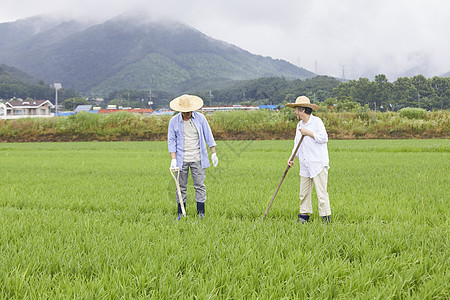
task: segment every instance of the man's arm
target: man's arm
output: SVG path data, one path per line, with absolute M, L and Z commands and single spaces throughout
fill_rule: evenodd
M 304 135 L 312 137 L 314 140 L 314 133 L 311 131 L 307 129 L 301 128 L 299 130 L 302 135 Z
M 214 152 L 213 152 L 212 147 L 216 146 L 216 143 L 213 136 L 212 131 L 206 118 L 204 115 L 201 115 L 202 121 L 201 125 L 203 128 L 203 132 L 205 140 L 207 144 L 211 149 L 212 153 L 216 153 L 215 152 L 215 149 Z
M 175 131 L 175 119 L 173 118 L 169 121 L 168 132 L 168 138 L 167 136 L 168 142 L 168 147 L 169 153 L 176 152 L 177 145 L 176 141 L 177 139 Z

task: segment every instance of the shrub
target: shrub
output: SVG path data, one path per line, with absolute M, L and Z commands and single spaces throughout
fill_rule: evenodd
M 407 108 L 404 108 L 399 111 L 401 116 L 410 119 L 424 119 L 425 115 L 426 117 L 427 112 L 425 109 L 419 108 L 405 107 Z
M 29 118 L 14 120 L 0 120 L 0 142 L 72 141 L 85 141 L 96 140 L 107 141 L 130 140 L 166 140 L 168 124 L 171 116 L 157 116 L 147 117 L 124 112 L 119 112 L 109 115 L 82 113 L 73 116 L 37 119 Z M 368 138 L 448 138 L 450 134 L 450 111 L 427 112 L 419 109 L 423 119 L 407 117 L 407 109 L 397 112 L 372 112 L 362 107 L 354 112 L 333 112 L 329 110 L 313 113 L 322 119 L 331 139 Z M 206 116 L 217 140 L 270 139 L 292 139 L 298 121 L 292 108 L 285 108 L 279 112 L 270 110 L 218 112 Z

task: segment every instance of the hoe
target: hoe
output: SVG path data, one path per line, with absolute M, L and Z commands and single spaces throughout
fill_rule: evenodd
M 278 192 L 285 177 L 290 168 L 290 166 L 288 165 L 277 188 L 270 202 L 268 207 L 265 212 L 263 219 L 264 221 L 265 219 L 267 214 Z M 303 134 L 294 152 L 291 156 L 289 160 L 289 161 L 293 161 L 303 140 L 304 136 Z
M 180 171 L 179 167 L 175 167 L 177 168 L 171 168 L 169 169 L 172 176 L 175 182 L 177 190 L 179 202 L 180 204 L 183 216 L 185 217 L 186 215 L 184 204 L 182 197 L 180 188 L 179 183 L 179 179 Z M 175 177 L 174 172 L 178 173 L 177 174 Z

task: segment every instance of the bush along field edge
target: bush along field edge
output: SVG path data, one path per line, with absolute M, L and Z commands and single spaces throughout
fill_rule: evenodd
M 27 118 L 12 120 L 0 120 L 0 142 L 59 142 L 82 141 L 149 141 L 166 140 L 168 124 L 171 116 L 144 116 L 123 112 L 101 115 L 83 112 L 67 117 L 39 118 Z M 398 112 L 375 112 L 371 111 L 341 112 L 320 111 L 316 113 L 324 122 L 330 139 L 400 139 L 423 138 L 450 138 L 450 110 L 443 110 L 431 112 L 418 109 L 405 109 Z M 295 134 L 297 120 L 292 109 L 286 108 L 279 111 L 271 111 L 267 110 L 220 112 L 206 115 L 216 140 L 259 140 L 292 139 Z

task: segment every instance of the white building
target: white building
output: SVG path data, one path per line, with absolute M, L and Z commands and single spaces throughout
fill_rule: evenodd
M 32 100 L 28 101 L 11 101 L 4 104 L 0 102 L 0 119 L 15 119 L 27 117 L 51 117 L 55 114 L 50 113 L 50 109 L 55 108 L 55 106 L 48 100 Z

